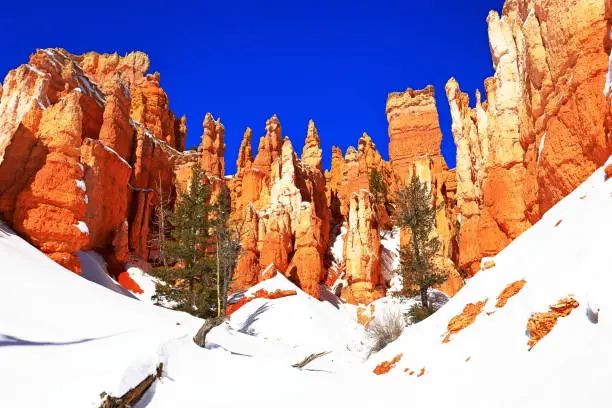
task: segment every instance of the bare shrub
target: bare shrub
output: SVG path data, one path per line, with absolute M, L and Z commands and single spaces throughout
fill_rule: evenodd
M 406 325 L 402 313 L 396 309 L 385 308 L 370 324 L 367 328 L 367 336 L 372 342 L 370 353 L 374 353 L 379 351 L 398 338 L 401 334 Z

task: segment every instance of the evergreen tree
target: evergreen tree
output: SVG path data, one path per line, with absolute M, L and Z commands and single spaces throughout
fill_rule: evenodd
M 388 214 L 390 214 L 393 212 L 393 208 L 391 204 L 391 200 L 389 198 L 388 187 L 381 172 L 377 168 L 372 168 L 369 174 L 369 189 L 374 197 L 376 203 L 384 206 Z
M 442 283 L 446 281 L 448 277 L 434 265 L 434 260 L 440 245 L 439 239 L 431 234 L 435 226 L 435 208 L 432 204 L 432 196 L 426 185 L 420 182 L 414 171 L 410 183 L 398 191 L 396 198 L 396 211 L 395 218 L 397 226 L 409 228 L 411 235 L 411 241 L 408 247 L 403 247 L 400 253 L 400 273 L 403 279 L 404 294 L 411 296 L 420 295 L 422 308 L 429 308 L 427 294 L 429 288 Z
M 375 201 L 380 204 L 384 204 L 387 198 L 388 192 L 387 186 L 384 181 L 383 177 L 381 173 L 377 168 L 372 168 L 369 174 L 369 189 L 372 194 L 375 198 Z
M 203 183 L 204 173 L 199 165 L 195 165 L 192 171 L 190 188 L 180 196 L 173 213 L 167 217 L 167 221 L 170 226 L 170 238 L 162 241 L 162 247 L 167 263 L 174 266 L 161 266 L 153 269 L 153 274 L 166 283 L 166 285 L 158 285 L 156 295 L 157 301 L 162 301 L 175 309 L 185 311 L 199 317 L 207 317 L 216 315 L 215 299 L 216 291 L 214 275 L 215 267 L 215 257 L 214 244 L 211 233 L 214 231 L 213 208 L 210 203 L 211 199 L 211 186 Z
M 165 192 L 162 183 L 161 176 L 158 171 L 158 177 L 155 186 L 156 199 L 152 214 L 152 232 L 151 237 L 149 240 L 149 248 L 157 250 L 154 260 L 155 263 L 167 266 L 167 261 L 164 252 L 164 241 L 167 239 L 168 229 L 167 217 L 171 214 L 170 205 L 172 201 L 170 194 Z
M 217 262 L 216 266 L 217 312 L 218 317 L 225 316 L 228 296 L 228 292 L 232 279 L 240 249 L 240 234 L 241 226 L 234 224 L 230 224 L 230 213 L 231 209 L 230 194 L 228 189 L 224 184 L 215 204 L 215 224 L 216 254 Z

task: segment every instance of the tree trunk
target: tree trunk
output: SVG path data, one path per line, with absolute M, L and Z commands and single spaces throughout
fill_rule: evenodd
M 217 258 L 216 260 L 217 270 L 217 316 L 219 317 L 223 315 L 222 306 L 221 298 L 222 300 L 221 280 L 220 261 L 219 234 L 217 234 L 216 241 L 216 252 Z
M 428 307 L 427 288 L 425 287 L 421 287 L 420 289 L 420 293 L 422 306 L 423 308 L 427 308 Z
M 197 345 L 201 347 L 205 347 L 206 336 L 212 329 L 224 322 L 224 318 L 220 317 L 216 317 L 211 319 L 207 319 L 198 331 L 194 337 L 193 340 Z

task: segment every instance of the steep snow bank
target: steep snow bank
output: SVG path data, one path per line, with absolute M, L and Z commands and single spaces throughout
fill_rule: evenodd
M 177 345 L 189 341 L 202 321 L 188 315 L 145 304 L 88 281 L 56 264 L 0 223 L 0 340 L 1 382 L 0 407 L 29 406 L 37 407 L 48 406 L 77 407 L 99 406 L 101 391 L 117 396 L 121 395 L 155 371 L 156 365 L 167 360 L 168 353 Z
M 386 377 L 415 389 L 410 393 L 413 403 L 443 387 L 444 393 L 437 392 L 439 405 L 530 407 L 553 406 L 560 407 L 601 406 L 609 400 L 609 386 L 612 382 L 612 296 L 612 260 L 610 250 L 612 226 L 612 180 L 605 181 L 603 169 L 599 169 L 581 186 L 545 214 L 543 219 L 519 237 L 495 257 L 495 267 L 479 273 L 441 310 L 426 321 L 406 329 L 402 336 L 372 359 L 369 369 L 399 354 L 404 356 Z M 529 352 L 527 323 L 532 313 L 549 311 L 549 306 L 566 297 L 572 297 L 581 305 L 568 316 L 559 318 L 555 327 Z M 476 318 L 475 322 L 454 335 L 448 343 L 442 343 L 449 321 L 463 310 L 466 304 L 488 300 L 484 309 Z M 524 288 L 508 300 L 503 308 L 496 307 L 496 299 L 507 285 L 523 279 L 527 282 Z M 599 307 L 599 323 L 589 317 L 588 305 Z M 419 372 L 424 366 L 425 374 L 421 377 L 407 375 L 406 370 Z
M 137 298 L 133 294 L 124 288 L 107 273 L 107 264 L 101 255 L 93 251 L 78 251 L 77 255 L 81 264 L 82 270 L 82 277 L 92 282 L 118 293 L 133 298 Z

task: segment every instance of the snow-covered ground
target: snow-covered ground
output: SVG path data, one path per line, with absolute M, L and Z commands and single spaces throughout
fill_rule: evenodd
M 202 321 L 189 315 L 149 305 L 106 288 L 104 284 L 95 284 L 59 266 L 0 223 L 0 407 L 97 407 L 100 403 L 100 393 L 106 392 L 119 397 L 154 371 L 157 365 L 166 361 L 171 350 L 189 343 Z M 81 259 L 97 263 L 83 252 Z
M 365 407 L 403 404 L 433 407 L 609 407 L 612 378 L 612 258 L 610 234 L 612 230 L 612 180 L 605 181 L 602 169 L 546 214 L 543 219 L 494 258 L 495 266 L 474 276 L 442 309 L 421 323 L 408 327 L 399 339 L 365 361 L 364 329 L 355 323 L 355 308 L 336 304 L 331 293 L 326 293 L 327 302 L 316 301 L 279 275 L 250 289 L 296 289 L 297 295 L 272 300 L 255 299 L 234 313 L 229 321 L 209 333 L 206 350 L 198 347 L 190 340 L 203 321 L 192 317 L 129 298 L 64 270 L 2 226 L 0 234 L 0 407 L 83 407 L 99 405 L 101 391 L 119 396 L 154 372 L 158 363 L 164 362 L 164 375 L 139 403 L 139 407 L 237 406 L 244 404 L 273 407 L 338 406 Z M 569 316 L 561 318 L 551 332 L 529 351 L 526 324 L 532 312 L 546 312 L 549 306 L 570 295 L 581 304 Z M 452 337 L 449 343 L 441 343 L 450 319 L 461 312 L 466 304 L 489 299 L 474 323 Z M 522 278 L 528 283 L 502 308 L 495 308 L 496 298 L 507 285 Z M 402 358 L 388 374 L 377 376 L 372 373 L 375 366 L 400 354 Z M 310 354 L 325 351 L 331 352 L 302 369 L 290 367 Z M 587 315 L 588 307 L 599 309 L 599 321 L 595 324 Z M 388 299 L 377 301 L 377 311 L 392 306 Z M 425 374 L 409 376 L 405 369 Z
M 400 381 L 406 389 L 411 388 L 410 401 L 415 402 L 435 393 L 437 406 L 504 407 L 597 407 L 611 405 L 609 386 L 612 382 L 612 299 L 610 292 L 612 285 L 612 180 L 605 181 L 604 172 L 600 168 L 581 186 L 545 214 L 542 220 L 518 238 L 494 258 L 496 266 L 478 274 L 435 315 L 421 323 L 407 328 L 399 339 L 382 351 L 368 363 L 371 369 L 384 360 L 389 360 L 401 353 L 403 358 L 386 376 L 392 381 Z M 527 332 L 527 320 L 533 312 L 548 312 L 549 306 L 570 295 L 581 304 L 567 317 L 560 318 L 556 326 L 529 352 Z M 474 323 L 455 335 L 448 344 L 441 343 L 450 319 L 461 312 L 465 305 L 487 299 L 487 304 Z M 523 278 L 526 286 L 501 309 L 495 308 L 496 298 L 507 285 Z M 588 307 L 600 309 L 598 323 L 594 323 L 587 317 Z M 405 369 L 419 370 L 423 367 L 427 370 L 423 377 L 406 376 Z

